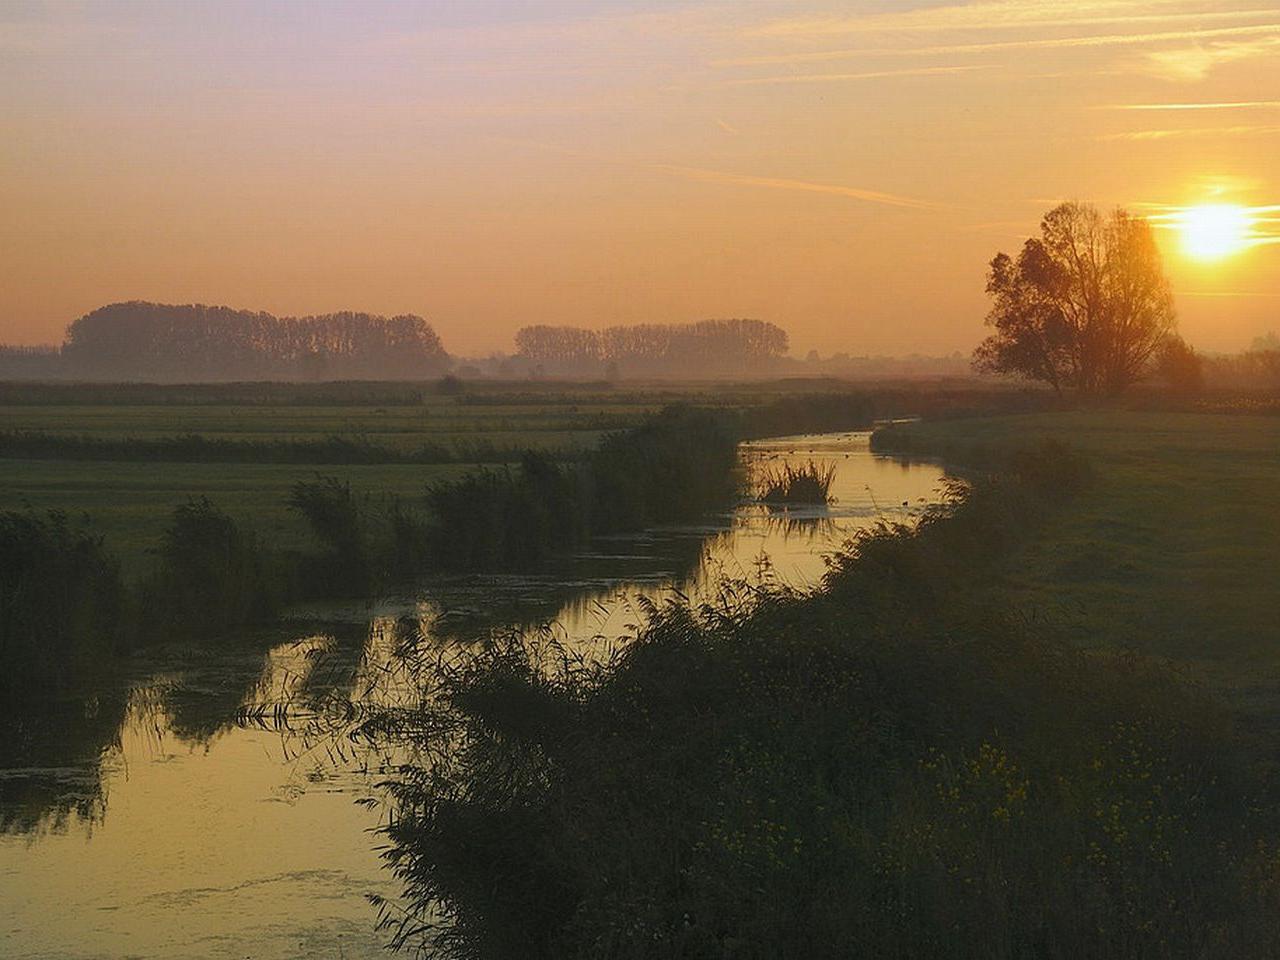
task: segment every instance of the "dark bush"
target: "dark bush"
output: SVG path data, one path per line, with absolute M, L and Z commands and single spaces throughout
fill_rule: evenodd
M 433 484 L 426 493 L 431 521 L 427 538 L 430 562 L 439 569 L 464 570 L 535 570 L 546 564 L 555 555 L 584 543 L 588 529 L 576 472 L 559 465 L 542 453 L 527 450 L 518 469 L 483 470 L 456 480 Z
M 155 572 L 142 588 L 144 628 L 163 639 L 208 638 L 219 636 L 249 624 L 263 622 L 274 615 L 283 593 L 275 572 L 252 534 L 241 530 L 235 521 L 206 498 L 192 499 L 174 509 L 171 522 L 163 534 Z
M 121 631 L 124 594 L 117 565 L 104 554 L 101 540 L 84 526 L 70 522 L 63 513 L 0 512 L 0 700 L 49 695 L 70 686 L 92 670 L 107 667 L 124 646 Z
M 313 481 L 300 481 L 294 484 L 288 504 L 307 521 L 324 550 L 320 556 L 307 558 L 302 569 L 303 588 L 311 596 L 367 596 L 373 585 L 374 573 L 367 529 L 367 519 L 349 485 L 333 477 L 319 476 Z
M 445 661 L 423 657 L 420 704 L 381 715 L 363 731 L 379 742 L 405 740 L 418 759 L 394 779 L 389 859 L 404 884 L 408 914 L 385 914 L 401 941 L 456 957 L 651 957 L 1154 958 L 1259 958 L 1277 955 L 1279 926 L 1263 905 L 1276 895 L 1275 826 L 1257 815 L 1260 791 L 1226 715 L 1203 692 L 1163 667 L 1133 657 L 1086 653 L 1055 640 L 1050 624 L 1005 611 L 986 587 L 992 569 L 1049 514 L 1061 490 L 1061 451 L 1021 455 L 1019 474 L 978 483 L 912 530 L 886 528 L 852 546 L 813 598 L 743 588 L 715 608 L 655 607 L 635 642 L 613 660 L 592 665 L 539 634 L 502 635 Z
M 637 530 L 649 525 L 694 520 L 712 509 L 732 502 L 737 490 L 737 436 L 728 417 L 713 411 L 678 405 L 667 407 L 634 429 L 607 436 L 586 462 L 593 496 L 589 507 L 593 532 Z

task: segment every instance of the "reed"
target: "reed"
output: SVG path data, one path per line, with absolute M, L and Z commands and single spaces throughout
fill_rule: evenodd
M 835 463 L 819 462 L 811 459 L 802 464 L 787 464 L 765 468 L 756 478 L 757 500 L 771 506 L 806 505 L 825 505 L 832 502 L 830 491 L 836 471 Z
M 101 539 L 83 522 L 77 522 L 60 513 L 39 514 L 28 511 L 0 511 L 0 705 L 26 698 L 51 696 L 74 686 L 87 676 L 107 669 L 123 645 L 120 629 L 125 611 L 125 593 L 117 566 L 104 551 Z
M 993 569 L 1049 522 L 1068 492 L 1036 478 L 1062 475 L 1064 451 L 1027 452 L 1020 472 L 955 486 L 949 500 L 911 528 L 885 526 L 852 545 L 834 563 L 821 592 L 807 597 L 740 584 L 712 608 L 654 604 L 631 645 L 601 662 L 587 660 L 543 632 L 502 633 L 448 655 L 426 648 L 416 657 L 418 700 L 368 719 L 357 735 L 415 757 L 389 784 L 388 862 L 405 887 L 397 908 L 382 902 L 384 923 L 399 944 L 450 957 L 839 957 L 852 955 L 930 958 L 1271 957 L 1280 949 L 1280 923 L 1260 905 L 1275 896 L 1277 824 L 1256 803 L 1267 786 L 1246 765 L 1247 746 L 1206 693 L 1158 662 L 1078 650 L 1056 637 L 1051 620 L 1005 609 L 983 588 Z

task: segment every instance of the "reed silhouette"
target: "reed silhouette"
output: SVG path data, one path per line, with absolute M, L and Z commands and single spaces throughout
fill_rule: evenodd
M 830 489 L 835 475 L 835 464 L 810 460 L 802 464 L 785 464 L 780 467 L 766 466 L 756 478 L 757 499 L 767 505 L 778 507 L 793 505 L 828 505 L 831 501 Z
M 395 942 L 458 957 L 842 956 L 989 957 L 1267 957 L 1280 945 L 1280 923 L 1256 906 L 1274 893 L 1273 853 L 1277 824 L 1255 805 L 1266 785 L 1246 771 L 1247 743 L 1233 733 L 1227 716 L 1201 689 L 1155 661 L 1078 650 L 1055 637 L 1051 620 L 1021 616 L 983 588 L 993 570 L 1091 482 L 1088 466 L 1060 446 L 1018 453 L 1010 471 L 963 486 L 913 526 L 885 525 L 849 546 L 814 597 L 741 585 L 712 606 L 654 605 L 633 644 L 603 662 L 585 658 L 544 633 L 514 632 L 419 662 L 420 699 L 370 719 L 362 734 L 382 744 L 404 741 L 417 759 L 388 785 L 396 810 L 387 827 L 388 863 L 405 886 L 402 902 L 379 904 Z

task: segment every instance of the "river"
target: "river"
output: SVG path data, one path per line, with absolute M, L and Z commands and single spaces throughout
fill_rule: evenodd
M 938 496 L 944 473 L 937 465 L 896 461 L 870 453 L 867 433 L 840 433 L 744 443 L 741 455 L 747 466 L 816 460 L 834 463 L 833 504 L 778 512 L 747 503 L 698 527 L 664 529 L 600 542 L 549 577 L 471 577 L 426 584 L 412 597 L 387 597 L 368 604 L 331 604 L 294 611 L 299 625 L 210 650 L 175 643 L 131 658 L 125 679 L 90 700 L 58 705 L 6 732 L 10 747 L 0 757 L 0 954 L 7 958 L 341 958 L 387 956 L 367 894 L 395 896 L 395 884 L 378 859 L 380 809 L 375 785 L 381 772 L 334 740 L 303 734 L 308 705 L 321 704 L 332 692 L 360 696 L 375 665 L 390 655 L 390 636 L 407 621 L 440 638 L 460 638 L 493 626 L 548 624 L 569 644 L 623 643 L 642 615 L 639 598 L 710 597 L 725 579 L 769 579 L 801 590 L 819 585 L 828 555 L 858 531 L 883 520 L 908 521 Z

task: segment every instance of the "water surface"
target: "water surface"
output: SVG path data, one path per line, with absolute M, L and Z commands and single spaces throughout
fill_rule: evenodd
M 937 497 L 943 473 L 933 464 L 902 464 L 870 453 L 865 432 L 775 439 L 742 446 L 747 467 L 817 459 L 835 463 L 834 504 L 777 511 L 747 502 L 696 527 L 669 528 L 599 541 L 551 575 L 536 577 L 474 577 L 426 583 L 415 596 L 383 598 L 372 604 L 325 604 L 298 611 L 331 625 L 234 643 L 210 652 L 175 644 L 132 659 L 125 679 L 89 700 L 57 705 L 9 724 L 0 754 L 0 954 L 7 958 L 364 958 L 387 955 L 366 894 L 395 895 L 395 883 L 377 858 L 379 808 L 355 801 L 375 797 L 380 770 L 334 741 L 306 735 L 308 706 L 323 704 L 331 694 L 360 697 L 392 652 L 395 626 L 408 617 L 445 642 L 461 642 L 483 628 L 551 622 L 569 643 L 617 643 L 640 621 L 639 598 L 710 598 L 724 578 L 769 579 L 801 589 L 819 584 L 827 556 L 858 531 L 883 520 L 908 520 Z

